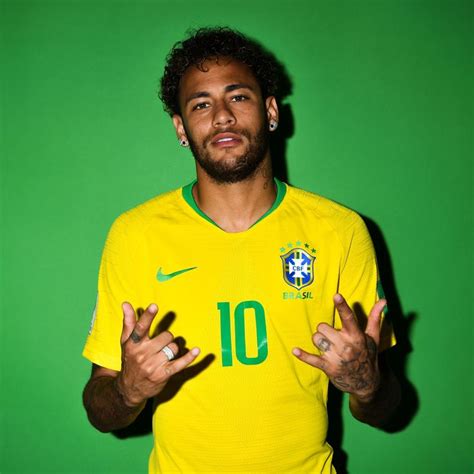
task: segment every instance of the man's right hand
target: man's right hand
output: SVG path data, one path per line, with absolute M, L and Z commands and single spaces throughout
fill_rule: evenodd
M 174 338 L 170 331 L 165 331 L 154 337 L 149 338 L 149 331 L 152 323 L 158 311 L 156 304 L 150 304 L 146 310 L 137 320 L 135 311 L 131 304 L 126 302 L 122 304 L 123 314 L 123 328 L 121 337 L 122 355 L 122 368 L 116 379 L 116 386 L 126 405 L 130 407 L 137 407 L 143 404 L 147 399 L 155 396 L 162 391 L 171 376 L 184 369 L 194 361 L 200 352 L 199 348 L 194 348 L 179 358 L 170 360 L 162 350 L 166 345 L 173 353 L 175 357 L 178 353 L 178 345 L 173 342 Z

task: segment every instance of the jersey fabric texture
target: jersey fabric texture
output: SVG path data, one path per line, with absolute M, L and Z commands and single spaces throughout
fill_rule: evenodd
M 252 473 L 289 472 L 334 473 L 331 448 L 326 441 L 328 377 L 322 372 L 298 360 L 290 351 L 296 346 L 317 354 L 311 338 L 319 323 L 324 322 L 338 328 L 342 327 L 332 299 L 336 292 L 343 294 L 351 306 L 357 303 L 367 315 L 377 298 L 378 274 L 372 242 L 363 221 L 355 212 L 324 198 L 276 181 L 277 197 L 271 209 L 246 232 L 226 233 L 200 211 L 192 197 L 192 185 L 159 196 L 119 216 L 110 230 L 103 254 L 99 275 L 98 299 L 94 321 L 84 349 L 84 356 L 95 364 L 119 371 L 121 366 L 122 301 L 128 301 L 136 308 L 145 308 L 152 302 L 158 303 L 159 311 L 150 333 L 162 319 L 175 337 L 183 336 L 188 347 L 200 346 L 202 353 L 192 366 L 174 377 L 155 401 L 153 420 L 154 445 L 149 462 L 149 472 L 213 472 Z M 381 342 L 385 347 L 391 344 L 389 335 Z

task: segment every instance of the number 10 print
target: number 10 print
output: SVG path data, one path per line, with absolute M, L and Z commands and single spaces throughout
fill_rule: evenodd
M 234 324 L 235 354 L 239 362 L 246 365 L 254 365 L 262 363 L 266 358 L 268 354 L 267 334 L 266 329 L 265 312 L 262 304 L 256 301 L 242 301 L 236 307 L 231 318 L 231 310 L 229 302 L 218 302 L 217 307 L 220 313 L 222 361 L 223 366 L 233 366 L 232 332 L 231 329 L 232 321 Z M 254 357 L 248 357 L 246 351 L 246 342 L 245 319 L 246 313 L 252 312 L 255 318 L 256 328 L 256 337 L 257 355 Z

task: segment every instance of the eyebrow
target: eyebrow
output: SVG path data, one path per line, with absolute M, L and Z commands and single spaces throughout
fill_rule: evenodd
M 251 91 L 252 91 L 256 90 L 251 85 L 243 83 L 234 83 L 236 84 L 231 84 L 226 86 L 224 89 L 225 92 L 231 92 L 235 90 L 243 89 L 247 89 Z M 195 99 L 199 98 L 210 97 L 210 93 L 205 91 L 199 91 L 192 94 L 186 99 L 185 104 L 186 104 L 192 100 Z
M 238 84 L 233 84 L 226 86 L 225 91 L 227 92 L 231 92 L 238 89 L 248 89 L 252 91 L 254 91 L 254 89 L 251 85 L 243 83 L 236 83 Z

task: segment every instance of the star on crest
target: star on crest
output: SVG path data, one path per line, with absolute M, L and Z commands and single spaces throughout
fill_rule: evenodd
M 316 249 L 306 242 L 303 244 L 301 240 L 297 240 L 294 245 L 292 242 L 288 242 L 287 241 L 286 246 L 281 246 L 279 249 L 281 253 L 285 252 L 294 248 L 294 247 L 299 248 L 303 247 L 313 254 L 317 253 L 316 252 Z

